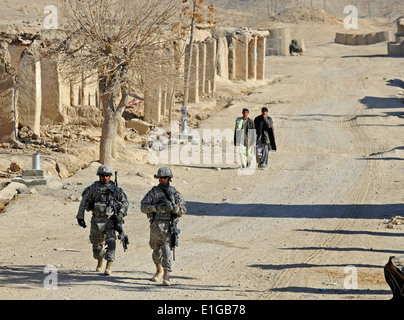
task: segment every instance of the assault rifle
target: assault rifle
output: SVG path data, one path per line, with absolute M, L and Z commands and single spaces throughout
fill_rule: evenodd
M 176 215 L 172 213 L 171 217 L 169 233 L 170 233 L 170 248 L 173 252 L 173 259 L 175 262 L 175 247 L 178 246 L 178 239 L 180 231 L 181 230 L 177 228 L 178 219 L 176 219 Z
M 123 246 L 125 253 L 128 248 L 129 243 L 129 239 L 128 235 L 125 234 L 123 229 L 122 225 L 124 222 L 123 220 L 121 223 L 117 223 L 114 225 L 114 229 L 118 232 L 118 238 Z
M 170 248 L 173 252 L 173 259 L 175 262 L 175 247 L 178 246 L 178 236 L 181 230 L 177 228 L 178 219 L 176 214 L 171 214 L 170 226 L 169 230 L 170 238 L 170 245 L 169 243 Z M 173 207 L 174 209 L 174 204 L 171 199 L 171 197 L 170 197 L 165 189 L 161 189 L 165 195 L 166 199 L 162 201 L 162 205 L 161 205 L 163 208 L 168 207 L 172 210 Z
M 114 213 L 113 216 L 114 228 L 118 233 L 118 238 L 123 246 L 125 253 L 128 248 L 129 243 L 129 239 L 128 235 L 125 234 L 122 226 L 124 223 L 124 219 L 120 222 L 117 221 L 118 209 L 118 204 L 115 198 L 112 196 L 109 201 L 109 206 L 113 208 Z M 115 184 L 117 188 L 118 186 L 117 175 L 117 171 L 115 171 Z

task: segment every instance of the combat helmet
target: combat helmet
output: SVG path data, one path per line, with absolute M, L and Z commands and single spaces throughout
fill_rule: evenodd
M 172 178 L 173 176 L 171 169 L 167 167 L 162 167 L 158 169 L 157 174 L 154 175 L 155 178 L 167 177 Z
M 98 177 L 99 175 L 106 174 L 112 176 L 112 169 L 107 165 L 102 165 L 98 168 L 97 173 Z

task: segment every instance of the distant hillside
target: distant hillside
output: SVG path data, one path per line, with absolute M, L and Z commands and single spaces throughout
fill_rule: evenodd
M 223 8 L 240 11 L 244 11 L 261 15 L 270 15 L 271 13 L 278 12 L 291 8 L 302 7 L 311 7 L 325 10 L 332 15 L 339 18 L 344 17 L 344 7 L 353 4 L 358 8 L 359 17 L 368 17 L 370 12 L 371 18 L 385 18 L 394 19 L 400 16 L 404 15 L 404 0 L 291 0 L 287 1 L 277 0 L 209 0 L 208 2 L 213 3 L 218 8 Z

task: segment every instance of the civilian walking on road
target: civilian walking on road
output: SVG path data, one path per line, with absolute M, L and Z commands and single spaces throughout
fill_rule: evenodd
M 259 169 L 264 169 L 268 166 L 269 151 L 272 150 L 276 151 L 276 146 L 273 127 L 273 123 L 272 118 L 268 116 L 268 110 L 265 106 L 261 110 L 261 115 L 257 116 L 254 120 L 254 124 L 256 131 L 257 138 L 256 151 L 256 158 Z
M 250 167 L 253 153 L 253 148 L 255 143 L 255 139 L 254 122 L 248 117 L 249 113 L 249 109 L 243 107 L 242 113 L 242 117 L 238 117 L 235 122 L 234 139 L 234 145 L 239 147 L 240 159 L 241 164 L 242 168 L 246 168 Z

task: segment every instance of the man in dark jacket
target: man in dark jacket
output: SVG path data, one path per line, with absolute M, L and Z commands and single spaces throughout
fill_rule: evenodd
M 254 120 L 254 124 L 256 131 L 257 138 L 256 151 L 256 156 L 258 168 L 264 169 L 268 166 L 269 151 L 272 150 L 276 151 L 276 146 L 273 127 L 273 123 L 272 119 L 268 115 L 268 110 L 265 106 L 261 110 L 261 115 L 256 117 Z

